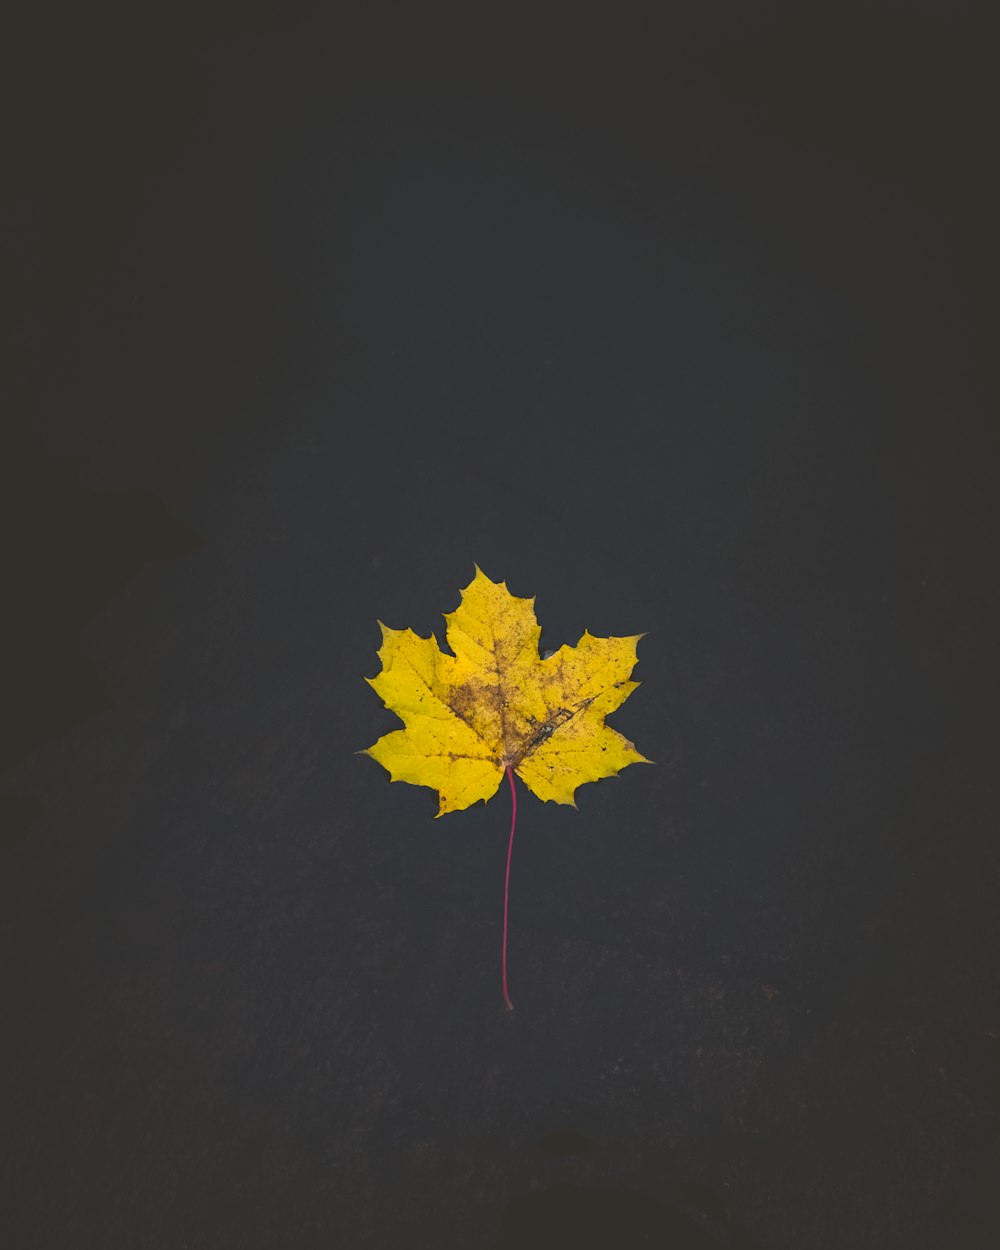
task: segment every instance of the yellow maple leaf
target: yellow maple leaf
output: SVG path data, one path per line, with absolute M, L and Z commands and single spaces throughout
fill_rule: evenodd
M 512 596 L 504 583 L 493 583 L 477 566 L 473 582 L 461 592 L 460 607 L 445 616 L 447 641 L 454 655 L 441 652 L 436 640 L 382 625 L 381 672 L 368 681 L 389 708 L 399 716 L 406 728 L 388 733 L 365 752 L 385 767 L 393 780 L 431 787 L 440 793 L 439 816 L 493 796 L 507 771 L 514 773 L 542 800 L 573 805 L 577 786 L 616 774 L 630 763 L 648 762 L 629 741 L 603 722 L 639 684 L 629 678 L 636 661 L 636 644 L 643 635 L 598 639 L 585 632 L 576 647 L 566 646 L 543 660 L 538 653 L 540 630 L 535 617 L 534 600 Z

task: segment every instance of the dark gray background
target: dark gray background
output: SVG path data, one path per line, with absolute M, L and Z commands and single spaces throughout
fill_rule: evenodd
M 387 5 L 295 11 L 115 8 L 36 16 L 15 34 L 10 291 L 17 316 L 4 492 L 9 643 L 2 712 L 4 1103 L 6 1241 L 20 1248 L 703 1246 L 789 1250 L 995 1246 L 1000 1117 L 996 800 L 995 291 L 991 40 L 974 7 L 879 3 L 568 8 Z M 612 722 L 657 763 L 580 791 L 578 812 L 521 796 L 511 895 L 511 1015 L 502 1010 L 498 954 L 509 796 L 436 822 L 431 792 L 398 784 L 356 752 L 397 723 L 360 678 L 376 672 L 377 618 L 427 634 L 455 604 L 474 562 L 537 602 L 545 646 L 643 630 L 637 691 Z

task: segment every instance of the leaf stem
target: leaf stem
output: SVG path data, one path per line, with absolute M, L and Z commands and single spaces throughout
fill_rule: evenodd
M 503 994 L 507 1010 L 513 1010 L 513 1005 L 508 994 L 507 970 L 508 899 L 511 861 L 517 810 L 517 803 L 514 776 L 511 765 L 507 763 L 506 772 L 510 785 L 512 800 L 512 815 L 507 857 L 504 896 L 503 934 L 502 957 L 502 972 Z

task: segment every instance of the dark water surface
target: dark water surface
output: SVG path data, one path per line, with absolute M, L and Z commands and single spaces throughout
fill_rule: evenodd
M 383 6 L 350 21 L 338 12 L 150 17 L 115 11 L 30 36 L 48 89 L 17 149 L 18 406 L 3 498 L 11 547 L 0 785 L 6 1043 L 4 1241 L 19 1248 L 729 1247 L 733 1250 L 968 1250 L 1000 1244 L 1000 998 L 997 980 L 995 403 L 985 35 L 967 6 L 743 6 L 718 3 L 686 17 L 509 8 L 493 17 Z M 581 636 L 641 633 L 638 690 L 612 720 L 656 764 L 580 790 L 578 812 L 521 795 L 511 888 L 511 1014 L 502 1009 L 499 944 L 509 794 L 436 822 L 431 791 L 395 784 L 357 751 L 397 724 L 361 678 L 377 671 L 378 620 L 430 634 L 476 563 L 537 604 L 545 651 Z

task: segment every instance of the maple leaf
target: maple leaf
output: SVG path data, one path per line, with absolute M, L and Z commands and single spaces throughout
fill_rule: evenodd
M 445 616 L 447 641 L 454 655 L 441 652 L 436 639 L 382 626 L 381 673 L 367 681 L 406 727 L 387 734 L 365 752 L 385 767 L 393 780 L 431 787 L 440 794 L 439 816 L 491 798 L 509 769 L 540 799 L 574 806 L 577 786 L 613 775 L 631 763 L 648 762 L 629 741 L 603 722 L 640 684 L 630 679 L 640 635 L 599 639 L 585 632 L 576 647 L 566 646 L 544 659 L 539 656 L 540 629 L 534 613 L 534 600 L 512 596 L 504 583 L 494 583 L 476 566 L 474 581 L 462 591 L 460 607 Z
M 616 774 L 630 763 L 648 762 L 630 742 L 603 721 L 640 684 L 630 680 L 640 636 L 596 639 L 586 631 L 576 647 L 566 646 L 542 659 L 538 655 L 540 632 L 534 613 L 534 600 L 514 597 L 503 583 L 494 583 L 476 566 L 474 581 L 462 591 L 460 607 L 445 616 L 451 656 L 441 651 L 434 637 L 422 638 L 410 630 L 394 630 L 382 625 L 381 672 L 368 682 L 406 727 L 389 733 L 364 752 L 386 767 L 392 780 L 433 787 L 440 795 L 439 815 L 491 798 L 506 773 L 512 799 L 504 894 L 501 986 L 506 1007 L 512 1010 L 507 977 L 508 896 L 517 807 L 515 772 L 539 798 L 575 806 L 574 795 L 578 785 Z

